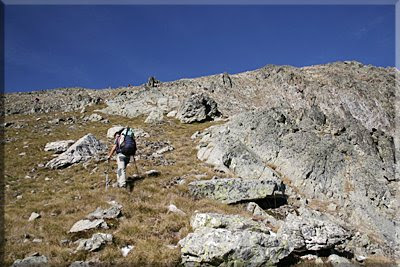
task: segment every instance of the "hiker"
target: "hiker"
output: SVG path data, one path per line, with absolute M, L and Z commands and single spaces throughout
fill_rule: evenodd
M 130 156 L 134 157 L 136 152 L 136 144 L 133 132 L 131 128 L 127 127 L 122 129 L 114 134 L 114 144 L 109 153 L 107 157 L 107 161 L 109 162 L 115 151 L 117 153 L 116 158 L 117 156 L 117 183 L 118 187 L 126 187 L 126 168 L 130 160 Z

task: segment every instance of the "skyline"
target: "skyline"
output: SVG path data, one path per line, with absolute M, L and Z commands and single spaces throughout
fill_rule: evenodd
M 288 65 L 299 67 L 348 60 L 356 60 L 366 64 L 385 67 L 395 65 L 394 6 L 349 6 L 5 6 L 5 92 L 28 91 L 66 87 L 103 88 L 144 84 L 149 76 L 154 76 L 161 81 L 169 81 L 185 78 L 192 78 L 226 72 L 231 74 L 257 69 L 269 64 Z

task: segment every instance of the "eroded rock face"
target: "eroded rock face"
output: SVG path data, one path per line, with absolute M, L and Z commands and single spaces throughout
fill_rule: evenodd
M 179 120 L 184 123 L 203 122 L 209 120 L 213 120 L 221 115 L 217 107 L 217 103 L 206 94 L 202 93 L 203 94 L 194 94 L 187 98 L 181 105 L 178 110 L 176 117 Z
M 191 195 L 197 198 L 209 198 L 230 204 L 242 201 L 248 201 L 252 200 L 263 199 L 269 196 L 273 196 L 275 192 L 281 194 L 285 191 L 280 182 L 275 180 L 255 179 L 228 178 L 226 179 L 218 179 L 199 181 L 192 182 L 188 185 Z
M 97 140 L 95 136 L 91 134 L 88 134 L 83 137 L 77 141 L 64 152 L 57 157 L 48 162 L 46 165 L 47 168 L 55 169 L 64 168 L 76 163 L 85 162 L 95 157 L 100 155 L 102 153 L 106 152 L 107 146 L 98 140 Z
M 334 203 L 336 214 L 350 226 L 378 237 L 377 240 L 384 240 L 385 252 L 393 255 L 399 246 L 400 220 L 399 207 L 399 182 L 395 174 L 395 149 L 393 137 L 383 131 L 375 129 L 370 131 L 361 122 L 349 115 L 345 121 L 338 116 L 329 115 L 316 105 L 311 108 L 295 112 L 291 110 L 281 109 L 264 109 L 238 115 L 225 125 L 211 127 L 204 133 L 199 145 L 198 157 L 208 163 L 225 168 L 240 176 L 254 179 L 264 175 L 265 170 L 275 172 L 277 178 L 284 176 L 291 187 L 304 195 L 308 199 Z
M 157 87 L 146 89 L 148 88 L 142 88 L 138 91 L 127 91 L 123 94 L 117 96 L 111 100 L 107 102 L 107 106 L 104 110 L 103 108 L 101 112 L 113 115 L 119 115 L 129 117 L 136 117 L 144 114 L 148 114 L 154 110 L 157 109 L 164 113 L 166 113 L 173 109 L 178 107 L 180 102 L 178 96 L 172 93 L 165 92 L 165 90 L 162 90 Z

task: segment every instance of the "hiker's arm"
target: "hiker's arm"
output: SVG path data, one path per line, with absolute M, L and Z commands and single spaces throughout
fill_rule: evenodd
M 117 146 L 115 145 L 117 144 L 114 144 L 109 153 L 107 157 L 108 160 L 111 158 L 115 151 Z

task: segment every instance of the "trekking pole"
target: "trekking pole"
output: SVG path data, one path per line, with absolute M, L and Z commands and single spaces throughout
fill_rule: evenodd
M 109 161 L 107 161 L 107 167 L 105 173 L 105 188 L 106 192 L 108 190 L 109 182 Z

